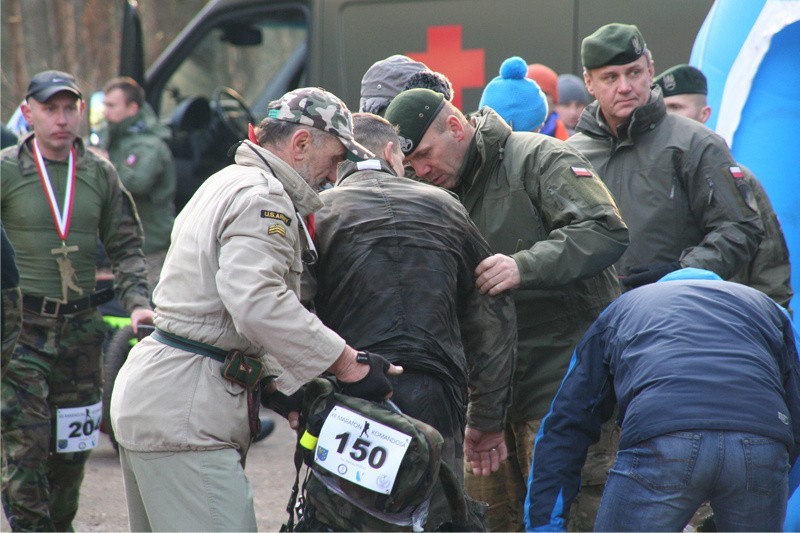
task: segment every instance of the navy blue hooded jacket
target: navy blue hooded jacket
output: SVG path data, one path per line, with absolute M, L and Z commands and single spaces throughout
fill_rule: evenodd
M 786 444 L 792 464 L 800 451 L 800 364 L 790 319 L 765 294 L 742 285 L 721 281 L 693 280 L 652 284 L 630 291 L 608 306 L 578 344 L 565 377 L 537 437 L 526 502 L 526 528 L 563 529 L 570 506 L 580 487 L 580 472 L 589 446 L 599 439 L 601 424 L 611 416 L 616 402 L 619 409 L 619 423 L 622 427 L 620 450 L 654 437 L 681 430 L 723 430 L 748 432 L 770 437 Z

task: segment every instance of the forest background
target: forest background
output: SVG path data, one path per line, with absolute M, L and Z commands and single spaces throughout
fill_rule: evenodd
M 5 123 L 23 99 L 31 76 L 42 70 L 54 69 L 66 71 L 74 75 L 86 98 L 93 92 L 101 89 L 107 80 L 117 75 L 120 61 L 121 30 L 124 5 L 129 0 L 0 0 L 0 70 L 2 77 L 0 84 L 0 120 Z M 146 70 L 188 22 L 206 4 L 207 0 L 138 0 L 142 21 Z

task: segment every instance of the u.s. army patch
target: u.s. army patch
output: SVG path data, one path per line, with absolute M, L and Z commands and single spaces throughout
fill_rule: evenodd
M 292 220 L 286 215 L 284 213 L 270 210 L 261 210 L 260 214 L 261 218 L 270 218 L 278 220 L 282 222 L 288 226 L 290 226 Z
M 268 226 L 268 235 L 273 235 L 277 234 L 286 237 L 286 227 L 281 224 L 276 223 Z

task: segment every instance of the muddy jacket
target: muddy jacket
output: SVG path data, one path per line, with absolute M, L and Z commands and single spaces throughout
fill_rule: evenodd
M 635 110 L 627 127 L 622 126 L 619 138 L 613 135 L 603 120 L 598 101 L 591 104 L 584 110 L 577 126 L 578 133 L 566 141 L 589 159 L 615 198 L 630 232 L 630 245 L 616 265 L 619 275 L 626 275 L 631 266 L 653 263 L 669 263 L 679 260 L 682 266 L 711 270 L 727 280 L 751 260 L 763 233 L 752 192 L 741 176 L 724 140 L 700 123 L 676 114 L 667 114 L 660 88 L 655 87 L 647 104 Z
M 586 159 L 563 142 L 541 134 L 514 131 L 491 109 L 485 108 L 474 116 L 476 131 L 472 146 L 460 171 L 461 181 L 457 194 L 494 252 L 513 256 L 519 268 L 522 286 L 512 292 L 517 310 L 518 332 L 518 359 L 511 416 L 515 421 L 541 418 L 545 413 L 567 366 L 572 349 L 584 331 L 554 331 L 547 325 L 555 321 L 590 323 L 609 302 L 619 295 L 619 286 L 612 265 L 622 254 L 628 242 L 627 230 L 610 195 Z M 557 361 L 539 357 L 532 347 L 547 337 L 575 340 Z
M 108 125 L 107 136 L 107 146 L 109 158 L 114 165 L 123 183 L 132 195 L 136 204 L 145 234 L 144 252 L 149 253 L 164 250 L 169 247 L 169 238 L 174 220 L 174 200 L 176 185 L 176 176 L 173 158 L 169 148 L 165 141 L 169 136 L 168 130 L 158 124 L 156 117 L 147 104 L 137 115 L 128 118 L 119 123 Z
M 344 350 L 345 341 L 302 306 L 298 298 L 304 243 L 300 218 L 322 206 L 317 195 L 288 164 L 264 149 L 245 140 L 236 151 L 236 162 L 207 179 L 177 218 L 170 247 L 154 297 L 156 308 L 155 325 L 162 330 L 225 350 L 238 349 L 252 357 L 263 356 L 281 391 L 290 394 L 328 368 Z M 111 410 L 117 441 L 125 448 L 136 451 L 177 451 L 234 447 L 246 452 L 250 442 L 245 389 L 222 378 L 220 363 L 207 357 L 167 346 L 149 337 L 134 347 L 116 380 Z
M 474 281 L 474 271 L 480 261 L 491 254 L 488 246 L 460 203 L 447 191 L 397 175 L 384 161 L 375 159 L 360 163 L 344 162 L 336 187 L 319 195 L 326 205 L 317 215 L 316 241 L 321 260 L 312 269 L 317 279 L 316 310 L 321 319 L 356 348 L 377 352 L 411 372 L 431 373 L 447 384 L 455 405 L 466 406 L 467 386 L 471 392 L 468 425 L 486 431 L 501 431 L 510 399 L 510 386 L 516 350 L 516 323 L 513 302 L 509 295 L 493 297 L 479 293 Z
M 741 283 L 762 291 L 780 305 L 787 308 L 794 293 L 790 281 L 791 270 L 787 245 L 779 221 L 768 196 L 762 185 L 748 169 L 742 166 L 742 172 L 753 193 L 764 229 L 764 236 L 751 262 L 736 274 L 730 281 Z
M 131 196 L 122 185 L 112 165 L 84 148 L 83 143 L 79 137 L 74 143 L 76 172 L 71 222 L 65 245 L 79 247 L 68 256 L 75 271 L 75 284 L 83 293 L 70 289 L 67 298 L 73 300 L 88 296 L 95 288 L 95 265 L 98 236 L 103 243 L 113 266 L 116 293 L 127 312 L 139 307 L 149 307 L 149 293 L 146 268 L 142 248 L 142 230 Z M 42 186 L 31 149 L 33 132 L 18 145 L 5 149 L 0 156 L 2 183 L 2 223 L 16 251 L 16 260 L 20 273 L 20 288 L 24 295 L 62 298 L 61 275 L 52 250 L 61 246 L 45 191 Z M 47 169 L 59 207 L 63 206 L 68 162 L 46 161 Z

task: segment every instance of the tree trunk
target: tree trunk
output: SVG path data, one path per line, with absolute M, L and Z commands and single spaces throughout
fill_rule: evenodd
M 54 37 L 53 41 L 57 44 L 61 61 L 59 63 L 63 66 L 59 69 L 73 74 L 79 81 L 84 78 L 84 74 L 81 64 L 78 60 L 77 45 L 76 16 L 74 2 L 57 0 L 52 2 L 53 12 L 55 20 L 51 28 Z M 86 43 L 86 47 L 93 46 L 91 41 Z
M 12 68 L 14 101 L 19 102 L 24 98 L 29 78 L 25 58 L 25 49 L 21 10 L 21 0 L 6 0 L 6 4 L 8 8 L 6 22 L 11 39 L 13 53 L 11 58 Z

